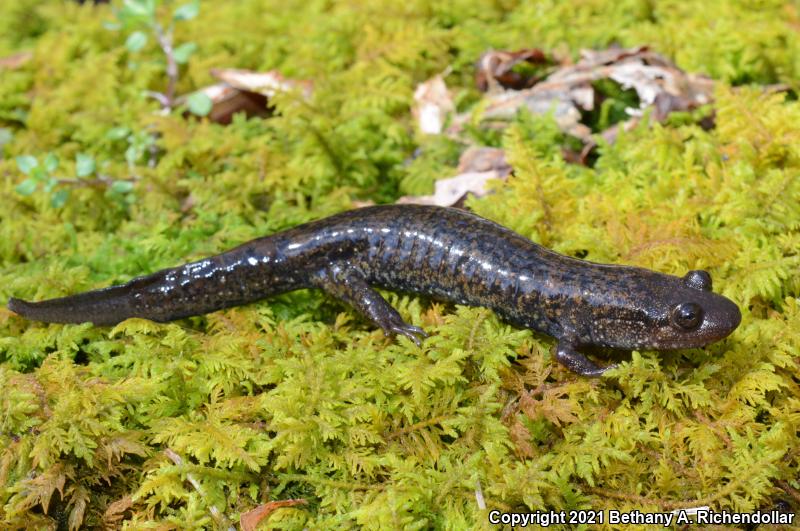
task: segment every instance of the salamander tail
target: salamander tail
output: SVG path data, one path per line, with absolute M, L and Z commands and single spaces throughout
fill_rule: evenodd
M 27 319 L 51 323 L 76 323 L 91 322 L 97 325 L 110 325 L 118 323 L 132 316 L 129 291 L 124 284 L 104 289 L 96 290 L 65 297 L 46 300 L 39 302 L 31 302 L 15 298 L 8 298 L 8 309 Z

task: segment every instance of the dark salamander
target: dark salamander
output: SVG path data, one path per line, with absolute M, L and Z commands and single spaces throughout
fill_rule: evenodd
M 511 324 L 549 334 L 557 339 L 556 360 L 581 375 L 598 376 L 604 371 L 576 350 L 581 347 L 596 346 L 626 349 L 674 349 L 700 347 L 727 337 L 740 324 L 741 312 L 731 300 L 712 292 L 711 277 L 704 271 L 690 271 L 681 278 L 635 267 L 597 264 L 557 254 L 493 222 L 459 209 L 414 205 L 386 205 L 353 210 L 249 242 L 227 252 L 212 257 L 134 279 L 125 284 L 36 303 L 10 298 L 9 308 L 24 317 L 45 322 L 113 324 L 134 316 L 164 322 L 252 302 L 276 294 L 302 288 L 318 288 L 355 309 L 387 333 L 406 335 L 418 344 L 425 331 L 409 324 L 371 286 L 416 293 L 459 304 L 489 307 Z

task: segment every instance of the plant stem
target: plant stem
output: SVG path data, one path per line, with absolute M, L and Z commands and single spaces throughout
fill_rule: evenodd
M 179 73 L 178 65 L 174 56 L 172 26 L 166 33 L 159 23 L 155 23 L 153 27 L 159 45 L 166 56 L 167 64 L 166 71 L 168 79 L 168 83 L 166 93 L 161 95 L 164 99 L 158 98 L 164 108 L 171 111 L 175 100 L 175 91 L 178 79 Z
M 115 181 L 125 181 L 136 182 L 139 178 L 121 179 L 113 179 L 105 175 L 99 175 L 93 179 L 81 179 L 67 178 L 57 179 L 56 182 L 59 185 L 65 185 L 77 187 L 93 187 L 98 188 L 111 187 Z

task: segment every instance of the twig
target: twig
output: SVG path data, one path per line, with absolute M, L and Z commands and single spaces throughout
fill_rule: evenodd
M 179 72 L 178 65 L 174 56 L 174 52 L 172 34 L 172 26 L 166 33 L 160 24 L 156 23 L 154 29 L 158 43 L 166 57 L 167 63 L 166 71 L 168 78 L 168 84 L 166 93 L 162 95 L 166 99 L 161 105 L 171 111 L 175 101 L 175 91 L 178 80 Z
M 136 183 L 139 179 L 138 177 L 134 177 L 127 179 L 113 179 L 106 175 L 99 174 L 96 178 L 92 179 L 61 178 L 56 180 L 56 185 L 65 185 L 75 187 L 110 188 L 114 183 L 119 181 Z
M 157 100 L 163 108 L 168 109 L 171 107 L 171 103 L 166 95 L 156 91 L 147 90 L 149 91 L 145 91 L 145 95 Z
M 213 518 L 217 521 L 220 527 L 224 527 L 229 531 L 237 531 L 225 514 L 220 511 L 215 505 L 210 505 L 209 509 Z M 199 481 L 191 473 L 187 473 L 187 479 L 192 485 L 201 497 L 205 499 L 205 493 L 203 488 Z M 164 450 L 165 455 L 175 464 L 179 466 L 183 466 L 183 460 L 178 454 L 169 448 Z

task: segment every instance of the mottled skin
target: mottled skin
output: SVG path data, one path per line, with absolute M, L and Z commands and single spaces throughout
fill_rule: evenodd
M 316 287 L 351 306 L 389 334 L 403 334 L 419 344 L 424 330 L 408 325 L 371 285 L 415 293 L 460 304 L 489 307 L 510 323 L 548 334 L 558 339 L 557 360 L 581 375 L 596 376 L 604 371 L 575 349 L 590 345 L 626 349 L 670 349 L 700 347 L 728 336 L 742 319 L 737 305 L 711 291 L 711 279 L 705 271 L 691 271 L 682 278 L 633 267 L 597 264 L 557 254 L 493 222 L 462 210 L 418 205 L 386 205 L 353 210 L 249 242 L 219 255 L 134 279 L 123 285 L 35 303 L 10 298 L 8 308 L 28 318 L 47 322 L 113 324 L 134 316 L 164 322 L 251 302 L 272 295 L 302 288 Z

